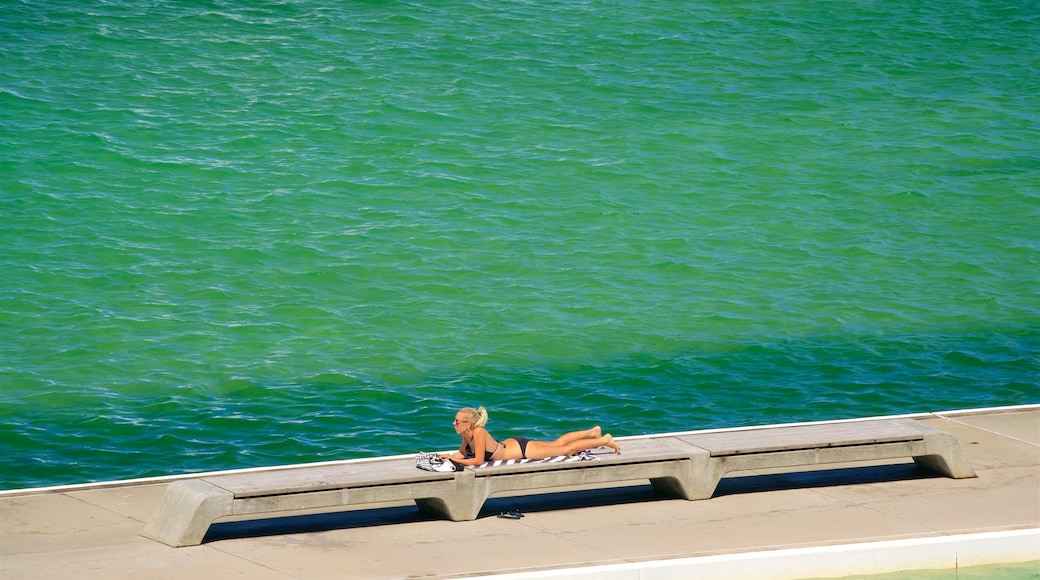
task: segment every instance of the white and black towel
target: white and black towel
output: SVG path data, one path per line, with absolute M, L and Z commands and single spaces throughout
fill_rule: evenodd
M 578 461 L 597 461 L 601 459 L 589 451 L 584 451 L 577 454 L 569 456 L 558 456 L 542 459 L 495 460 L 482 463 L 479 467 L 492 467 L 508 465 L 534 464 L 543 463 L 562 463 Z
M 416 457 L 416 467 L 421 470 L 440 472 L 448 472 L 461 471 L 463 466 L 450 459 L 443 458 L 438 453 L 420 452 Z

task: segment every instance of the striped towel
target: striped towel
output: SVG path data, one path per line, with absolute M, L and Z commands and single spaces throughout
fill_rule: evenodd
M 601 459 L 589 451 L 584 451 L 577 454 L 569 456 L 557 456 L 544 459 L 495 460 L 482 463 L 479 467 L 492 467 L 510 465 L 549 463 L 562 463 L 578 461 L 597 461 Z

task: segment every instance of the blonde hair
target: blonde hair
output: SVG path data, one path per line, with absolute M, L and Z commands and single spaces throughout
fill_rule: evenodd
M 488 418 L 488 414 L 484 407 L 482 406 L 476 409 L 467 407 L 460 410 L 475 427 L 483 427 L 487 424 Z

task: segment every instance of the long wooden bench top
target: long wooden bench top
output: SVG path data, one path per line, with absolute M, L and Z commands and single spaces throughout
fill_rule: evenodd
M 926 427 L 908 419 L 836 423 L 813 425 L 800 425 L 686 435 L 678 436 L 682 441 L 709 451 L 712 457 L 716 457 L 824 448 L 843 447 L 923 440 Z
M 235 498 L 260 497 L 337 489 L 349 489 L 385 485 L 393 485 L 454 479 L 452 472 L 431 472 L 417 469 L 413 458 L 396 459 L 325 466 L 299 467 L 250 473 L 222 475 L 202 478 L 206 482 L 233 493 Z M 603 449 L 597 454 L 598 460 L 557 463 L 531 463 L 469 468 L 477 477 L 565 469 L 589 468 L 604 465 L 630 464 L 683 459 L 688 459 L 691 454 L 691 447 L 674 436 L 630 440 L 623 442 L 622 454 L 616 455 Z
M 454 479 L 454 473 L 433 472 L 416 469 L 414 457 L 374 461 L 367 461 L 337 465 L 300 467 L 258 472 L 215 476 L 203 478 L 204 481 L 233 493 L 235 498 L 260 497 L 329 490 L 404 484 Z

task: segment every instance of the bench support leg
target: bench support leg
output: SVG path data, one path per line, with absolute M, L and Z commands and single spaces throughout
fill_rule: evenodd
M 649 479 L 651 484 L 655 491 L 668 495 L 688 500 L 699 500 L 711 498 L 720 478 L 690 478 L 662 477 Z
M 213 521 L 220 517 L 232 514 L 233 493 L 200 480 L 186 480 L 171 483 L 145 527 L 142 535 L 173 547 L 191 546 L 200 544 Z
M 689 500 L 698 500 L 711 498 L 722 476 L 722 472 L 716 469 L 716 462 L 712 461 L 709 452 L 695 447 L 690 454 L 690 459 L 674 462 L 673 475 L 650 478 L 651 484 L 655 490 L 677 497 Z
M 453 521 L 470 521 L 476 519 L 485 501 L 489 494 L 486 483 L 482 485 L 476 481 L 472 473 L 466 472 L 461 472 L 456 474 L 454 485 L 447 491 L 435 497 L 416 498 L 415 503 L 422 512 Z
M 943 474 L 951 478 L 971 478 L 977 477 L 970 463 L 965 457 L 959 443 L 951 434 L 936 430 L 926 435 L 925 440 L 927 454 L 914 456 L 913 460 L 918 467 Z
M 483 504 L 478 505 L 474 505 L 470 498 L 458 498 L 454 501 L 447 498 L 438 497 L 436 498 L 426 498 L 416 499 L 415 502 L 420 511 L 437 517 L 454 521 L 470 521 L 476 519 Z
M 680 486 L 674 493 L 679 497 L 689 500 L 704 500 L 712 497 L 726 470 L 722 462 L 706 457 L 699 458 L 694 456 L 693 461 L 683 462 L 687 469 L 683 477 L 675 480 Z M 651 481 L 655 488 L 659 488 L 662 482 Z

